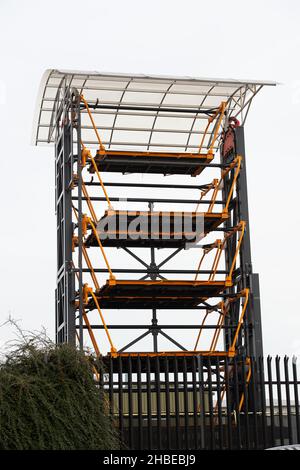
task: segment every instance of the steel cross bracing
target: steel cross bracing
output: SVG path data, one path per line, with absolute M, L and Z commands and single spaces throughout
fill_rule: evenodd
M 226 102 L 203 114 L 207 121 L 205 132 L 199 135 L 199 147 L 193 154 L 168 151 L 151 152 L 107 149 L 101 140 L 101 130 L 96 125 L 92 115 L 98 105 L 91 106 L 78 91 L 63 83 L 58 95 L 53 123 L 56 129 L 56 191 L 58 242 L 58 272 L 56 300 L 57 310 L 57 341 L 86 344 L 88 337 L 97 355 L 107 354 L 107 345 L 112 356 L 131 355 L 199 355 L 213 357 L 262 355 L 258 285 L 257 275 L 252 274 L 247 199 L 245 157 L 242 128 L 232 119 L 228 119 Z M 197 246 L 192 247 L 194 266 L 184 266 L 179 258 L 174 268 L 167 269 L 166 265 L 186 253 L 188 240 L 179 235 L 177 220 L 181 211 L 176 210 L 177 204 L 195 206 L 186 213 L 193 229 L 199 215 L 203 220 L 202 231 L 192 240 Z M 110 174 L 139 173 L 181 175 L 185 184 L 171 183 L 142 183 L 112 180 L 105 182 L 102 175 L 106 172 Z M 109 310 L 124 309 L 141 311 L 140 319 L 146 316 L 145 311 L 152 311 L 151 324 L 143 320 L 131 325 L 125 322 L 107 323 Z M 136 214 L 142 222 L 156 220 L 156 230 L 146 238 L 130 238 L 129 223 L 133 221 Z M 89 116 L 91 129 L 95 134 L 99 149 L 94 153 L 81 138 L 81 116 L 83 111 Z M 160 323 L 160 309 L 168 310 L 173 318 L 173 312 L 194 311 L 197 319 L 193 324 L 181 320 L 166 325 Z M 135 196 L 127 198 L 127 204 L 134 205 L 134 210 L 113 208 L 120 198 L 110 195 L 111 188 L 120 190 L 121 199 L 125 188 L 135 188 Z M 119 248 L 139 264 L 139 268 L 124 266 L 114 268 L 110 263 Z M 126 331 L 145 330 L 126 344 L 115 344 L 113 331 L 118 329 Z M 170 330 L 190 330 L 194 339 L 192 347 L 166 333 Z M 156 210 L 156 206 L 162 203 L 172 208 L 169 214 L 171 229 L 169 238 L 165 237 L 163 227 L 166 210 Z M 116 225 L 103 239 L 99 222 L 116 219 Z M 148 196 L 146 192 L 155 189 L 164 192 L 173 188 L 177 197 Z M 180 196 L 180 191 L 189 188 L 199 195 L 191 200 Z M 225 137 L 234 132 L 234 145 L 224 153 Z M 173 349 L 167 350 L 160 348 L 159 336 L 168 339 Z M 152 334 L 152 350 L 143 350 L 143 339 Z M 150 251 L 150 264 L 140 253 L 140 247 Z M 159 250 L 171 249 L 162 260 L 157 257 Z M 215 177 L 202 181 L 209 167 Z M 185 183 L 188 174 L 193 177 L 193 184 Z M 208 348 L 201 348 L 206 336 Z M 140 203 L 149 206 L 140 211 Z M 127 230 L 127 238 L 123 236 L 124 225 Z M 99 342 L 100 331 L 106 335 Z M 163 113 L 173 112 L 165 107 Z M 216 320 L 207 322 L 213 315 Z M 216 142 L 221 151 L 216 152 Z M 96 323 L 95 311 L 99 319 Z

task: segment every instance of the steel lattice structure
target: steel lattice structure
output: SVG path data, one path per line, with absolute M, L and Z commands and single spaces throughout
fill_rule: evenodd
M 244 125 L 253 98 L 262 87 L 275 83 L 265 82 L 106 74 L 50 70 L 44 75 L 40 90 L 34 130 L 34 143 L 39 144 L 54 144 L 56 164 L 56 200 L 58 256 L 56 302 L 56 327 L 57 341 L 85 345 L 87 336 L 97 355 L 109 353 L 112 357 L 125 356 L 207 356 L 211 358 L 263 356 L 258 276 L 252 269 L 247 191 Z M 125 310 L 140 312 L 141 322 L 107 323 L 108 312 Z M 193 324 L 182 321 L 160 323 L 160 309 L 169 312 L 171 317 L 177 312 L 196 312 Z M 187 346 L 169 334 L 168 330 L 189 331 L 195 340 L 194 347 Z M 125 344 L 115 344 L 113 333 L 116 329 L 125 332 L 144 331 Z M 124 266 L 116 268 L 113 264 L 120 258 L 118 249 L 126 253 L 139 267 Z M 173 268 L 167 269 L 165 265 L 188 253 L 195 253 L 191 261 L 178 261 Z M 159 335 L 173 344 L 171 350 L 159 347 Z M 152 335 L 151 350 L 143 348 L 144 339 Z M 134 190 L 134 197 L 126 197 L 125 209 L 115 207 L 124 204 L 124 194 Z M 204 335 L 209 335 L 208 348 L 201 348 Z M 199 196 L 191 198 L 180 195 L 191 190 Z M 152 311 L 151 323 L 146 321 L 145 311 Z M 150 254 L 150 263 L 140 255 L 141 251 Z M 91 320 L 92 312 L 99 312 L 99 321 Z M 98 339 L 101 330 L 105 335 L 106 344 Z M 167 255 L 159 261 L 160 253 L 165 251 Z M 134 176 L 147 175 L 146 181 Z M 182 225 L 183 215 L 189 231 Z M 171 191 L 172 197 L 162 196 Z M 216 320 L 207 322 L 213 315 Z

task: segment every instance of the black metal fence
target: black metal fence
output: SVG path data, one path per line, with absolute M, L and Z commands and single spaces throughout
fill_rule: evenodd
M 106 358 L 104 372 L 101 376 L 101 384 L 107 395 L 111 414 L 119 429 L 122 440 L 129 449 L 169 450 L 222 449 L 263 449 L 275 446 L 300 443 L 299 392 L 300 381 L 297 376 L 297 363 L 295 359 L 283 358 L 252 359 L 196 357 L 139 357 Z

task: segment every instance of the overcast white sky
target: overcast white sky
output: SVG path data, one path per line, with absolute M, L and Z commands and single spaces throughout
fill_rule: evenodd
M 46 68 L 54 68 L 189 76 L 274 80 L 282 83 L 277 88 L 266 88 L 255 98 L 246 126 L 246 137 L 253 265 L 255 271 L 260 273 L 262 310 L 265 354 L 300 354 L 299 269 L 299 176 L 300 164 L 299 147 L 300 67 L 299 60 L 300 38 L 300 3 L 296 0 L 254 0 L 250 2 L 213 0 L 215 2 L 164 0 L 147 2 L 131 0 L 40 1 L 0 0 L 1 25 L 0 32 L 1 56 L 0 94 L 1 164 L 1 292 L 1 324 L 11 314 L 24 328 L 37 329 L 43 324 L 52 336 L 54 331 L 54 300 L 56 257 L 56 243 L 54 201 L 54 161 L 52 148 L 31 147 L 30 142 L 36 95 L 41 77 Z M 2 343 L 12 335 L 6 328 L 0 328 L 0 339 Z

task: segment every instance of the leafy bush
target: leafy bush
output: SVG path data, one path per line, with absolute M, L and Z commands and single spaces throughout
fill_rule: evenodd
M 0 365 L 0 449 L 17 449 L 21 450 L 30 449 L 114 449 L 119 448 L 118 438 L 107 411 L 108 407 L 106 398 L 95 382 L 93 375 L 95 368 L 100 366 L 92 357 L 82 353 L 67 345 L 56 346 L 48 340 L 35 336 L 27 337 L 23 336 L 22 342 L 13 348 Z

